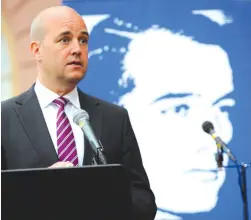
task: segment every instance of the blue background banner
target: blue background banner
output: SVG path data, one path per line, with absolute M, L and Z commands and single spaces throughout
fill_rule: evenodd
M 229 146 L 239 160 L 247 163 L 251 162 L 251 61 L 251 1 L 223 1 L 201 0 L 186 1 L 176 0 L 101 0 L 70 1 L 64 0 L 63 4 L 73 7 L 82 15 L 87 24 L 90 35 L 89 48 L 89 67 L 85 79 L 80 82 L 79 86 L 83 91 L 127 108 L 138 140 L 146 170 L 159 207 L 156 219 L 215 220 L 229 219 L 238 220 L 243 218 L 242 202 L 236 169 L 230 168 L 217 170 L 215 159 L 216 146 L 212 138 L 202 130 L 201 125 L 206 120 L 213 122 L 216 132 Z M 251 199 L 251 169 L 247 171 L 248 179 L 248 195 Z M 233 165 L 225 154 L 224 159 L 224 166 Z

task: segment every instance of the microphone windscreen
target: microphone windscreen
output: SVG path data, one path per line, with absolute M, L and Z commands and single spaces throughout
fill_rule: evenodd
M 215 129 L 214 128 L 214 127 L 212 123 L 208 121 L 205 121 L 202 125 L 203 130 L 207 133 L 210 134 L 210 131 Z
M 81 120 L 89 120 L 89 116 L 87 112 L 85 110 L 79 109 L 74 113 L 73 119 L 74 123 L 78 125 Z

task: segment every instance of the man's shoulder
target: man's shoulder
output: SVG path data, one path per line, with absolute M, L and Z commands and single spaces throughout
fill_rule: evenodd
M 16 105 L 21 103 L 27 96 L 28 95 L 30 94 L 31 90 L 31 89 L 28 90 L 22 93 L 11 98 L 5 100 L 1 102 L 1 109 L 2 113 L 3 111 L 7 111 L 15 107 Z
M 87 94 L 81 91 L 81 92 L 88 100 L 89 101 L 90 101 L 95 104 L 99 106 L 105 111 L 109 111 L 113 113 L 127 113 L 127 110 L 123 107 L 105 100 L 89 94 Z
M 16 95 L 18 96 L 15 96 L 11 98 L 5 100 L 1 102 L 1 108 L 2 110 L 5 109 L 13 107 L 18 99 L 20 95 Z

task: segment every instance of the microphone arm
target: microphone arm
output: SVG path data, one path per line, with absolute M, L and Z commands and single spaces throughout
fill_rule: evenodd
M 237 160 L 233 154 L 227 146 L 221 139 L 220 137 L 216 135 L 214 130 L 213 130 L 210 132 L 216 143 L 218 148 L 221 148 L 221 151 L 225 152 L 232 161 L 236 164 L 237 162 Z
M 227 146 L 228 145 L 224 143 L 219 136 L 217 136 L 212 123 L 208 121 L 206 121 L 202 124 L 202 128 L 206 133 L 210 134 L 215 141 L 218 149 L 217 152 L 218 154 L 222 154 L 223 152 L 227 154 L 230 159 L 236 164 L 237 164 L 237 160 L 230 150 Z M 222 152 L 219 152 L 220 151 Z
M 99 139 L 99 143 L 100 147 L 98 148 L 96 148 L 95 144 L 92 142 L 90 142 L 90 144 L 92 148 L 94 153 L 94 157 L 92 163 L 94 164 L 92 165 L 107 164 L 107 161 L 105 156 L 104 149 L 100 140 Z

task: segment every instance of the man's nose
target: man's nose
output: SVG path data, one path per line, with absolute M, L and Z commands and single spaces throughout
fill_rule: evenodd
M 81 48 L 80 44 L 78 40 L 76 40 L 72 42 L 72 46 L 71 51 L 72 55 L 80 55 L 81 53 Z

